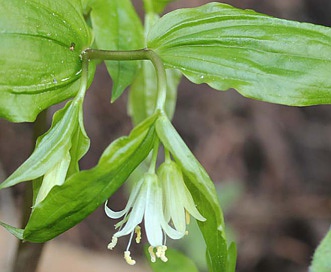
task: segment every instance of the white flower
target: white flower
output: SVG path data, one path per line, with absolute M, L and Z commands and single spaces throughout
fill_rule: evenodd
M 140 243 L 141 235 L 139 224 L 144 220 L 146 236 L 150 246 L 148 250 L 150 254 L 152 262 L 156 262 L 156 256 L 166 263 L 167 259 L 165 254 L 167 249 L 166 245 L 166 235 L 173 239 L 180 239 L 187 233 L 186 226 L 189 223 L 190 215 L 200 221 L 206 220 L 197 209 L 190 193 L 184 182 L 181 170 L 175 162 L 168 160 L 160 166 L 156 174 L 146 173 L 141 180 L 136 183 L 131 193 L 127 204 L 123 211 L 115 212 L 107 207 L 107 202 L 105 205 L 105 211 L 108 217 L 115 219 L 125 217 L 114 227 L 119 229 L 113 236 L 111 243 L 107 247 L 112 250 L 116 244 L 119 237 L 130 234 L 130 238 L 127 249 L 124 253 L 124 257 L 128 264 L 132 265 L 136 262 L 131 258 L 129 249 L 134 233 L 137 235 L 136 242 Z M 153 251 L 156 247 L 156 252 Z M 170 223 L 173 227 L 169 226 Z
M 189 224 L 190 219 L 190 215 L 200 221 L 204 221 L 206 220 L 200 213 L 195 206 L 194 201 L 189 191 L 184 182 L 182 172 L 176 163 L 172 161 L 165 161 L 159 168 L 157 173 L 163 188 L 164 211 L 164 215 L 168 223 L 171 219 L 171 221 L 174 226 L 176 230 L 182 233 L 186 233 L 186 225 Z
M 105 211 L 108 217 L 115 219 L 124 216 L 124 219 L 114 226 L 120 230 L 114 234 L 111 242 L 108 246 L 109 249 L 113 249 L 116 244 L 119 237 L 131 234 L 128 246 L 124 253 L 124 257 L 128 264 L 132 265 L 136 263 L 131 258 L 129 249 L 133 235 L 136 231 L 137 237 L 136 242 L 140 243 L 140 230 L 139 225 L 144 218 L 144 222 L 147 239 L 150 245 L 149 252 L 151 256 L 151 259 L 154 263 L 157 257 L 163 261 L 167 261 L 165 254 L 166 249 L 165 242 L 165 237 L 166 235 L 173 239 L 179 239 L 183 237 L 185 233 L 174 229 L 168 225 L 167 221 L 164 216 L 163 209 L 163 198 L 162 189 L 156 174 L 146 173 L 142 179 L 136 183 L 131 193 L 126 207 L 121 212 L 114 212 L 105 205 Z M 152 250 L 156 247 L 156 253 Z

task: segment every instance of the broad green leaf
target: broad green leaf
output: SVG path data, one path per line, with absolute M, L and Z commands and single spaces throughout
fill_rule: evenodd
M 156 13 L 158 14 L 162 12 L 167 5 L 171 2 L 177 1 L 175 0 L 144 0 L 144 6 L 147 13 Z
M 75 95 L 79 88 L 81 73 L 81 63 L 80 52 L 91 45 L 92 37 L 81 13 L 81 4 L 79 0 L 70 1 L 32 0 L 28 1 L 14 0 L 8 1 L 0 0 L 0 64 L 2 68 L 0 72 L 0 116 L 14 122 L 34 121 L 38 113 L 50 106 Z M 94 73 L 94 66 L 89 72 Z
M 154 66 L 148 61 L 144 61 L 141 67 L 138 75 L 130 87 L 128 107 L 128 111 L 132 119 L 134 124 L 138 124 L 149 116 L 153 114 L 155 107 L 157 96 L 157 80 Z M 175 110 L 177 94 L 177 87 L 181 78 L 181 74 L 177 70 L 169 69 L 166 70 L 167 76 L 167 94 L 165 106 L 165 110 L 167 114 L 170 119 L 172 118 Z
M 244 96 L 269 102 L 290 105 L 307 105 L 331 103 L 331 29 L 316 25 L 278 19 L 249 10 L 243 10 L 219 3 L 210 3 L 197 8 L 175 10 L 169 13 L 159 20 L 150 31 L 148 38 L 148 47 L 156 52 L 163 60 L 167 66 L 181 70 L 186 77 L 195 83 L 207 83 L 212 87 L 218 90 L 226 90 L 233 87 Z
M 165 148 L 170 151 L 176 161 L 182 168 L 186 184 L 190 191 L 199 211 L 207 220 L 204 222 L 197 222 L 205 240 L 207 247 L 207 254 L 210 261 L 210 271 L 217 272 L 222 271 L 226 271 L 227 265 L 227 244 L 225 236 L 224 227 L 223 215 L 218 202 L 217 195 L 214 185 L 210 178 L 204 169 L 196 159 L 177 132 L 169 120 L 166 116 L 160 116 L 156 122 L 156 128 L 157 134 Z
M 96 166 L 89 170 L 82 171 L 72 175 L 62 186 L 55 186 L 44 200 L 34 207 L 28 223 L 24 231 L 24 240 L 35 242 L 43 242 L 51 239 L 62 233 L 77 224 L 91 213 L 116 191 L 126 180 L 130 174 L 147 156 L 154 145 L 155 137 L 154 122 L 159 114 L 155 114 L 134 129 L 129 136 L 120 138 L 112 143 L 104 152 Z
M 108 50 L 129 50 L 140 49 L 144 47 L 144 43 L 143 32 L 141 22 L 132 5 L 130 0 L 96 0 L 90 4 L 92 9 L 90 15 L 95 36 L 96 44 L 99 49 Z M 107 69 L 113 81 L 112 98 L 114 102 L 123 92 L 126 87 L 131 84 L 137 72 L 139 62 L 135 61 L 105 61 Z
M 327 272 L 331 271 L 331 229 L 330 229 L 325 237 L 322 241 L 321 243 L 316 250 L 313 257 L 312 266 L 310 267 L 310 271 L 313 272 Z
M 168 261 L 165 263 L 158 259 L 157 259 L 155 263 L 154 263 L 150 261 L 150 256 L 148 251 L 148 247 L 145 247 L 145 254 L 148 260 L 153 272 L 167 272 L 171 271 L 186 272 L 198 272 L 198 270 L 194 262 L 182 253 L 180 251 L 170 248 L 167 249 L 166 254 Z

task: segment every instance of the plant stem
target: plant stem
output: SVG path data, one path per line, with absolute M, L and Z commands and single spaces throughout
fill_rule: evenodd
M 87 51 L 83 51 L 81 55 L 82 63 L 82 68 L 81 81 L 80 88 L 75 98 L 74 97 L 74 102 L 77 102 L 84 99 L 87 88 L 88 80 L 88 74 L 89 58 L 87 53 L 85 52 Z
M 153 4 L 151 0 L 146 0 L 142 1 L 144 2 L 144 8 L 146 12 L 146 14 L 151 13 L 155 12 L 154 11 Z
M 133 50 L 125 51 L 99 50 L 93 49 L 86 49 L 82 55 L 86 54 L 89 59 L 114 60 L 118 61 L 133 60 L 150 60 L 153 64 L 156 71 L 157 77 L 157 87 L 158 93 L 155 110 L 164 111 L 164 107 L 166 99 L 166 92 L 167 94 L 166 83 L 167 81 L 165 69 L 162 61 L 158 55 L 152 50 L 148 49 Z
M 13 272 L 35 272 L 37 268 L 40 259 L 44 244 L 35 244 L 27 242 L 19 242 L 19 243 L 13 265 Z M 33 184 L 33 182 L 25 183 L 25 189 L 23 197 L 23 202 L 22 204 L 23 208 L 23 212 L 21 220 L 21 226 L 25 226 L 29 219 L 33 202 Z M 39 114 L 34 124 L 33 133 L 33 143 L 35 143 L 37 139 L 41 134 L 45 132 L 47 125 L 47 109 Z
M 153 149 L 152 154 L 152 156 L 150 166 L 148 172 L 151 174 L 155 174 L 155 172 L 157 160 L 159 148 L 159 140 L 157 140 L 159 139 L 155 140 Z
M 171 161 L 171 156 L 169 150 L 165 148 L 164 149 L 165 157 L 165 161 L 166 163 L 170 163 L 172 160 Z

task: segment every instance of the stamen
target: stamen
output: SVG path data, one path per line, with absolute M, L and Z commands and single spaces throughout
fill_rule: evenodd
M 137 262 L 131 258 L 130 253 L 131 255 L 130 251 L 125 251 L 124 254 L 124 258 L 126 262 L 130 265 L 133 265 Z
M 131 232 L 129 241 L 126 251 L 130 251 L 129 250 L 132 240 L 134 232 Z
M 189 212 L 185 209 L 185 216 L 186 224 L 189 225 L 190 223 L 190 216 Z
M 138 224 L 135 228 L 136 239 L 135 240 L 137 244 L 139 244 L 141 240 L 141 228 Z
M 161 245 L 163 246 L 158 246 L 157 249 L 156 256 L 162 260 L 163 262 L 167 262 L 168 260 L 168 259 L 165 255 L 166 249 L 167 251 L 167 246 Z
M 154 262 L 156 261 L 156 257 L 154 251 L 153 252 L 154 247 L 153 246 L 149 246 L 148 248 L 148 252 L 149 252 L 151 258 L 151 262 L 155 263 Z
M 118 239 L 116 236 L 112 236 L 112 241 L 108 244 L 107 248 L 111 250 L 116 246 Z
M 127 222 L 129 217 L 128 218 L 127 214 L 125 214 L 123 219 L 119 222 L 115 224 L 115 229 L 120 229 L 117 231 L 120 231 L 123 227 L 123 225 Z

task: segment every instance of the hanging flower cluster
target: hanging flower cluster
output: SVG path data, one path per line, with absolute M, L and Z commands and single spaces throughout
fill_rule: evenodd
M 107 247 L 112 250 L 115 246 L 119 237 L 130 234 L 129 242 L 126 250 L 124 253 L 124 257 L 127 263 L 131 265 L 135 265 L 135 261 L 131 258 L 129 249 L 134 235 L 136 233 L 136 242 L 139 243 L 141 238 L 140 224 L 144 221 L 146 235 L 150 246 L 148 249 L 152 262 L 155 262 L 157 257 L 164 262 L 168 260 L 165 254 L 167 249 L 166 242 L 166 237 L 173 239 L 179 239 L 187 234 L 186 227 L 190 219 L 190 215 L 200 221 L 206 220 L 197 209 L 190 193 L 184 182 L 182 172 L 175 162 L 167 159 L 159 168 L 157 173 L 145 173 L 143 177 L 137 181 L 131 193 L 126 206 L 122 211 L 116 212 L 107 207 L 107 202 L 105 205 L 105 211 L 108 217 L 115 219 L 122 217 L 124 218 L 114 226 L 118 231 L 113 235 L 111 243 Z

